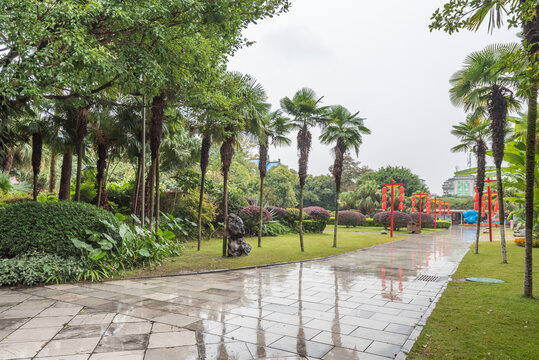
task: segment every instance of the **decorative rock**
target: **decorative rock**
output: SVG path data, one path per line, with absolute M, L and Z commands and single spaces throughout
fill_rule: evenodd
M 388 234 L 386 230 L 382 230 L 381 233 L 381 234 L 386 235 Z
M 228 256 L 233 256 L 233 257 L 245 255 L 249 254 L 251 250 L 251 246 L 244 240 L 245 232 L 242 219 L 238 216 L 234 214 L 230 214 L 228 217 L 228 233 L 229 237 L 228 244 Z

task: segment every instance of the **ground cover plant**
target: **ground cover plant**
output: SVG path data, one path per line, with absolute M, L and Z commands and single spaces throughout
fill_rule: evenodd
M 491 243 L 481 242 L 481 253 L 475 255 L 471 249 L 461 263 L 444 293 L 437 305 L 408 357 L 412 359 L 535 359 L 539 353 L 539 344 L 535 339 L 539 338 L 539 291 L 535 290 L 535 299 L 524 298 L 521 293 L 524 257 L 524 248 L 508 243 L 508 264 L 501 265 L 499 255 L 500 241 Z M 488 277 L 504 280 L 504 284 L 490 284 L 471 282 L 455 281 L 467 277 Z M 539 272 L 539 263 L 534 265 L 534 275 Z M 534 254 L 539 250 L 533 249 Z

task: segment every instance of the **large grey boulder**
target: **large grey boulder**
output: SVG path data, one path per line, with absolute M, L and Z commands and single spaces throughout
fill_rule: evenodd
M 249 254 L 251 250 L 251 246 L 244 240 L 245 232 L 242 219 L 238 216 L 234 214 L 230 214 L 228 217 L 228 233 L 229 237 L 228 244 L 228 256 L 236 257 Z

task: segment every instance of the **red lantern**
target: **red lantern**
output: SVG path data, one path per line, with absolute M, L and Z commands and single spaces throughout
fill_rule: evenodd
M 479 209 L 479 205 L 480 204 L 476 203 L 474 205 L 474 210 L 478 211 Z
M 404 194 L 404 188 L 402 185 L 399 189 L 399 193 L 402 194 Z
M 399 205 L 399 210 L 402 211 L 403 211 L 404 207 L 404 204 L 401 202 Z
M 428 196 L 427 197 L 426 195 L 425 200 L 427 203 L 431 201 L 430 200 Z
M 384 194 L 382 197 L 382 201 L 385 202 L 387 201 L 387 195 Z
M 474 200 L 477 202 L 479 201 L 479 194 L 477 193 L 476 192 Z
M 382 202 L 382 209 L 385 210 L 386 210 L 387 206 L 388 205 L 384 202 L 383 204 Z
M 384 194 L 388 193 L 387 192 L 387 188 L 385 187 L 383 187 L 382 192 Z
M 404 196 L 402 193 L 399 197 L 399 201 L 402 203 L 404 200 Z

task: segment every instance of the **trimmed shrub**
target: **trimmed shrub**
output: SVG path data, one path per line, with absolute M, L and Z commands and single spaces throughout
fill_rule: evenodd
M 328 222 L 331 216 L 331 214 L 325 209 L 321 207 L 315 206 L 310 206 L 312 207 L 308 207 L 304 208 L 304 212 L 309 216 L 309 219 L 314 220 L 319 220 L 323 221 Z
M 371 218 L 366 218 L 365 226 L 375 226 L 375 223 L 373 219 Z
M 251 205 L 240 210 L 239 214 L 238 214 L 243 221 L 246 228 L 246 233 L 251 235 L 256 233 L 258 230 L 260 207 L 255 205 Z M 263 209 L 263 223 L 265 223 L 273 220 L 272 216 L 268 210 Z
M 439 220 L 437 220 L 436 223 L 436 227 L 439 228 L 450 228 L 451 224 L 451 221 Z
M 16 204 L 0 207 L 0 257 L 10 258 L 36 250 L 63 257 L 78 256 L 80 253 L 69 239 L 76 238 L 83 240 L 89 238 L 87 230 L 108 234 L 116 240 L 120 239 L 119 234 L 109 230 L 103 222 L 117 223 L 117 219 L 113 215 L 106 211 L 90 204 L 71 202 L 25 202 Z
M 421 227 L 424 228 L 433 228 L 434 226 L 434 217 L 425 212 L 421 212 Z M 410 215 L 413 222 L 419 223 L 419 213 L 415 212 L 417 213 L 411 213 Z
M 283 221 L 287 222 L 286 221 L 288 214 L 286 209 L 274 206 L 268 206 L 267 209 L 272 215 L 272 216 L 274 220 Z
M 304 233 L 322 233 L 326 227 L 327 223 L 326 221 L 316 220 L 304 220 L 303 223 L 303 229 Z M 299 232 L 299 221 L 295 221 L 294 224 L 294 228 L 295 232 Z
M 411 220 L 410 215 L 399 211 L 394 211 L 393 222 L 394 230 L 398 230 L 402 227 L 406 227 Z M 390 210 L 385 212 L 380 212 L 374 215 L 373 219 L 375 224 L 384 226 L 385 229 L 388 229 L 390 226 L 391 218 L 391 214 Z
M 0 286 L 7 285 L 11 286 L 18 285 L 26 285 L 30 286 L 42 283 L 53 282 L 64 282 L 77 280 L 78 276 L 84 269 L 84 265 L 81 260 L 73 257 L 65 258 L 52 254 L 48 254 L 41 252 L 30 252 L 32 253 L 20 255 L 16 257 L 8 259 L 0 259 Z
M 294 221 L 299 221 L 299 209 L 295 208 L 288 208 L 286 209 L 287 213 L 287 220 L 291 225 L 292 223 L 293 225 Z M 309 217 L 304 211 L 303 216 L 303 220 L 305 220 L 309 219 Z
M 348 211 L 344 210 L 339 212 L 339 215 L 338 224 L 341 225 L 348 227 L 352 226 L 353 227 L 364 225 L 366 222 L 366 217 L 362 214 L 358 212 L 354 211 Z

